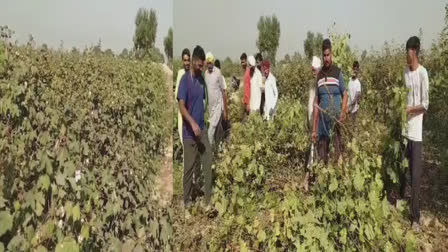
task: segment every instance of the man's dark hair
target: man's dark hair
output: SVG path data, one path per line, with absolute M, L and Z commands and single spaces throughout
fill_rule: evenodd
M 186 54 L 189 58 L 190 56 L 190 52 L 188 48 L 187 48 L 183 49 L 181 56 L 182 59 Z
M 260 62 L 264 61 L 263 60 L 262 54 L 261 53 L 257 53 L 255 57 L 256 60 Z
M 406 47 L 406 51 L 409 51 L 407 50 L 412 49 L 416 51 L 417 55 L 419 54 L 420 50 L 420 39 L 416 36 L 412 36 L 407 40 Z
M 205 61 L 205 53 L 202 47 L 198 45 L 194 48 L 192 58 L 196 60 L 200 60 Z
M 221 69 L 221 65 L 219 60 L 217 59 L 216 59 L 214 64 L 215 66 L 216 67 L 220 69 Z
M 358 61 L 354 61 L 353 66 L 353 68 L 358 68 L 359 70 L 359 62 Z
M 332 47 L 330 39 L 326 38 L 328 39 L 323 40 L 322 45 L 322 52 L 328 49 L 330 49 L 331 52 Z
M 246 53 L 242 53 L 240 57 L 240 60 L 247 60 L 247 54 Z

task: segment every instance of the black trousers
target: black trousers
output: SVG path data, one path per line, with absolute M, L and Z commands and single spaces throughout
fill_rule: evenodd
M 319 137 L 317 149 L 319 159 L 324 161 L 325 164 L 328 164 L 330 153 L 330 138 L 328 137 Z M 342 137 L 340 127 L 336 124 L 334 134 L 331 140 L 335 151 L 334 156 L 335 160 L 337 160 L 342 153 L 343 149 L 342 141 Z
M 420 218 L 420 206 L 419 202 L 420 196 L 421 174 L 422 172 L 422 142 L 418 142 L 409 140 L 405 151 L 405 157 L 408 159 L 411 178 L 411 211 L 412 221 L 418 223 Z M 403 199 L 404 197 L 406 185 L 406 172 L 402 172 L 400 175 L 400 194 Z

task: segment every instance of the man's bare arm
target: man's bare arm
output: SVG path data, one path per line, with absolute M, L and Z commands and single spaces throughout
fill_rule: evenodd
M 416 105 L 418 106 L 413 106 L 407 107 L 406 111 L 408 114 L 415 115 L 419 115 L 425 113 L 426 111 L 425 107 L 422 105 Z
M 199 127 L 192 117 L 191 116 L 185 106 L 185 101 L 183 100 L 179 100 L 179 109 L 182 116 L 185 120 L 192 128 L 194 132 L 197 137 L 200 136 L 200 132 L 201 134 Z

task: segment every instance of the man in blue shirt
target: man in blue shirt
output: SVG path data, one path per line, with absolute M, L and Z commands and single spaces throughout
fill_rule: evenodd
M 316 92 L 316 96 L 314 104 L 313 121 L 313 130 L 312 137 L 314 142 L 318 141 L 318 152 L 319 158 L 323 160 L 327 165 L 329 152 L 330 136 L 332 136 L 333 145 L 336 153 L 336 159 L 339 158 L 342 151 L 342 142 L 340 128 L 341 124 L 345 120 L 348 108 L 347 105 L 348 96 L 345 87 L 343 75 L 340 69 L 336 66 L 332 64 L 332 58 L 331 43 L 329 39 L 325 39 L 322 44 L 322 49 L 324 65 L 317 75 Z
M 209 206 L 211 195 L 212 183 L 211 164 L 212 158 L 210 145 L 208 139 L 207 131 L 204 121 L 204 100 L 206 96 L 205 81 L 202 75 L 202 70 L 205 59 L 205 55 L 204 51 L 200 46 L 196 46 L 192 55 L 192 65 L 189 72 L 185 73 L 180 82 L 177 98 L 179 105 L 179 109 L 182 115 L 183 121 L 183 127 L 182 132 L 183 138 L 184 160 L 183 189 L 184 193 L 183 197 L 185 209 L 187 209 L 192 200 L 191 198 L 193 186 L 193 173 L 199 170 L 201 163 L 205 182 L 205 203 Z M 200 157 L 201 162 L 194 162 Z

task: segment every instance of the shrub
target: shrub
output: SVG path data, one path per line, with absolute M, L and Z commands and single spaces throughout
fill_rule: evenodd
M 152 63 L 94 55 L 90 51 L 83 55 L 49 51 L 37 51 L 29 47 L 14 47 L 7 62 L 9 71 L 0 80 L 0 171 L 0 240 L 8 250 L 70 251 L 87 250 L 99 251 L 105 249 L 124 250 L 132 248 L 150 250 L 169 249 L 172 236 L 169 211 L 158 208 L 154 179 L 167 138 L 170 132 L 165 123 L 171 112 L 163 108 L 168 90 L 162 68 Z

